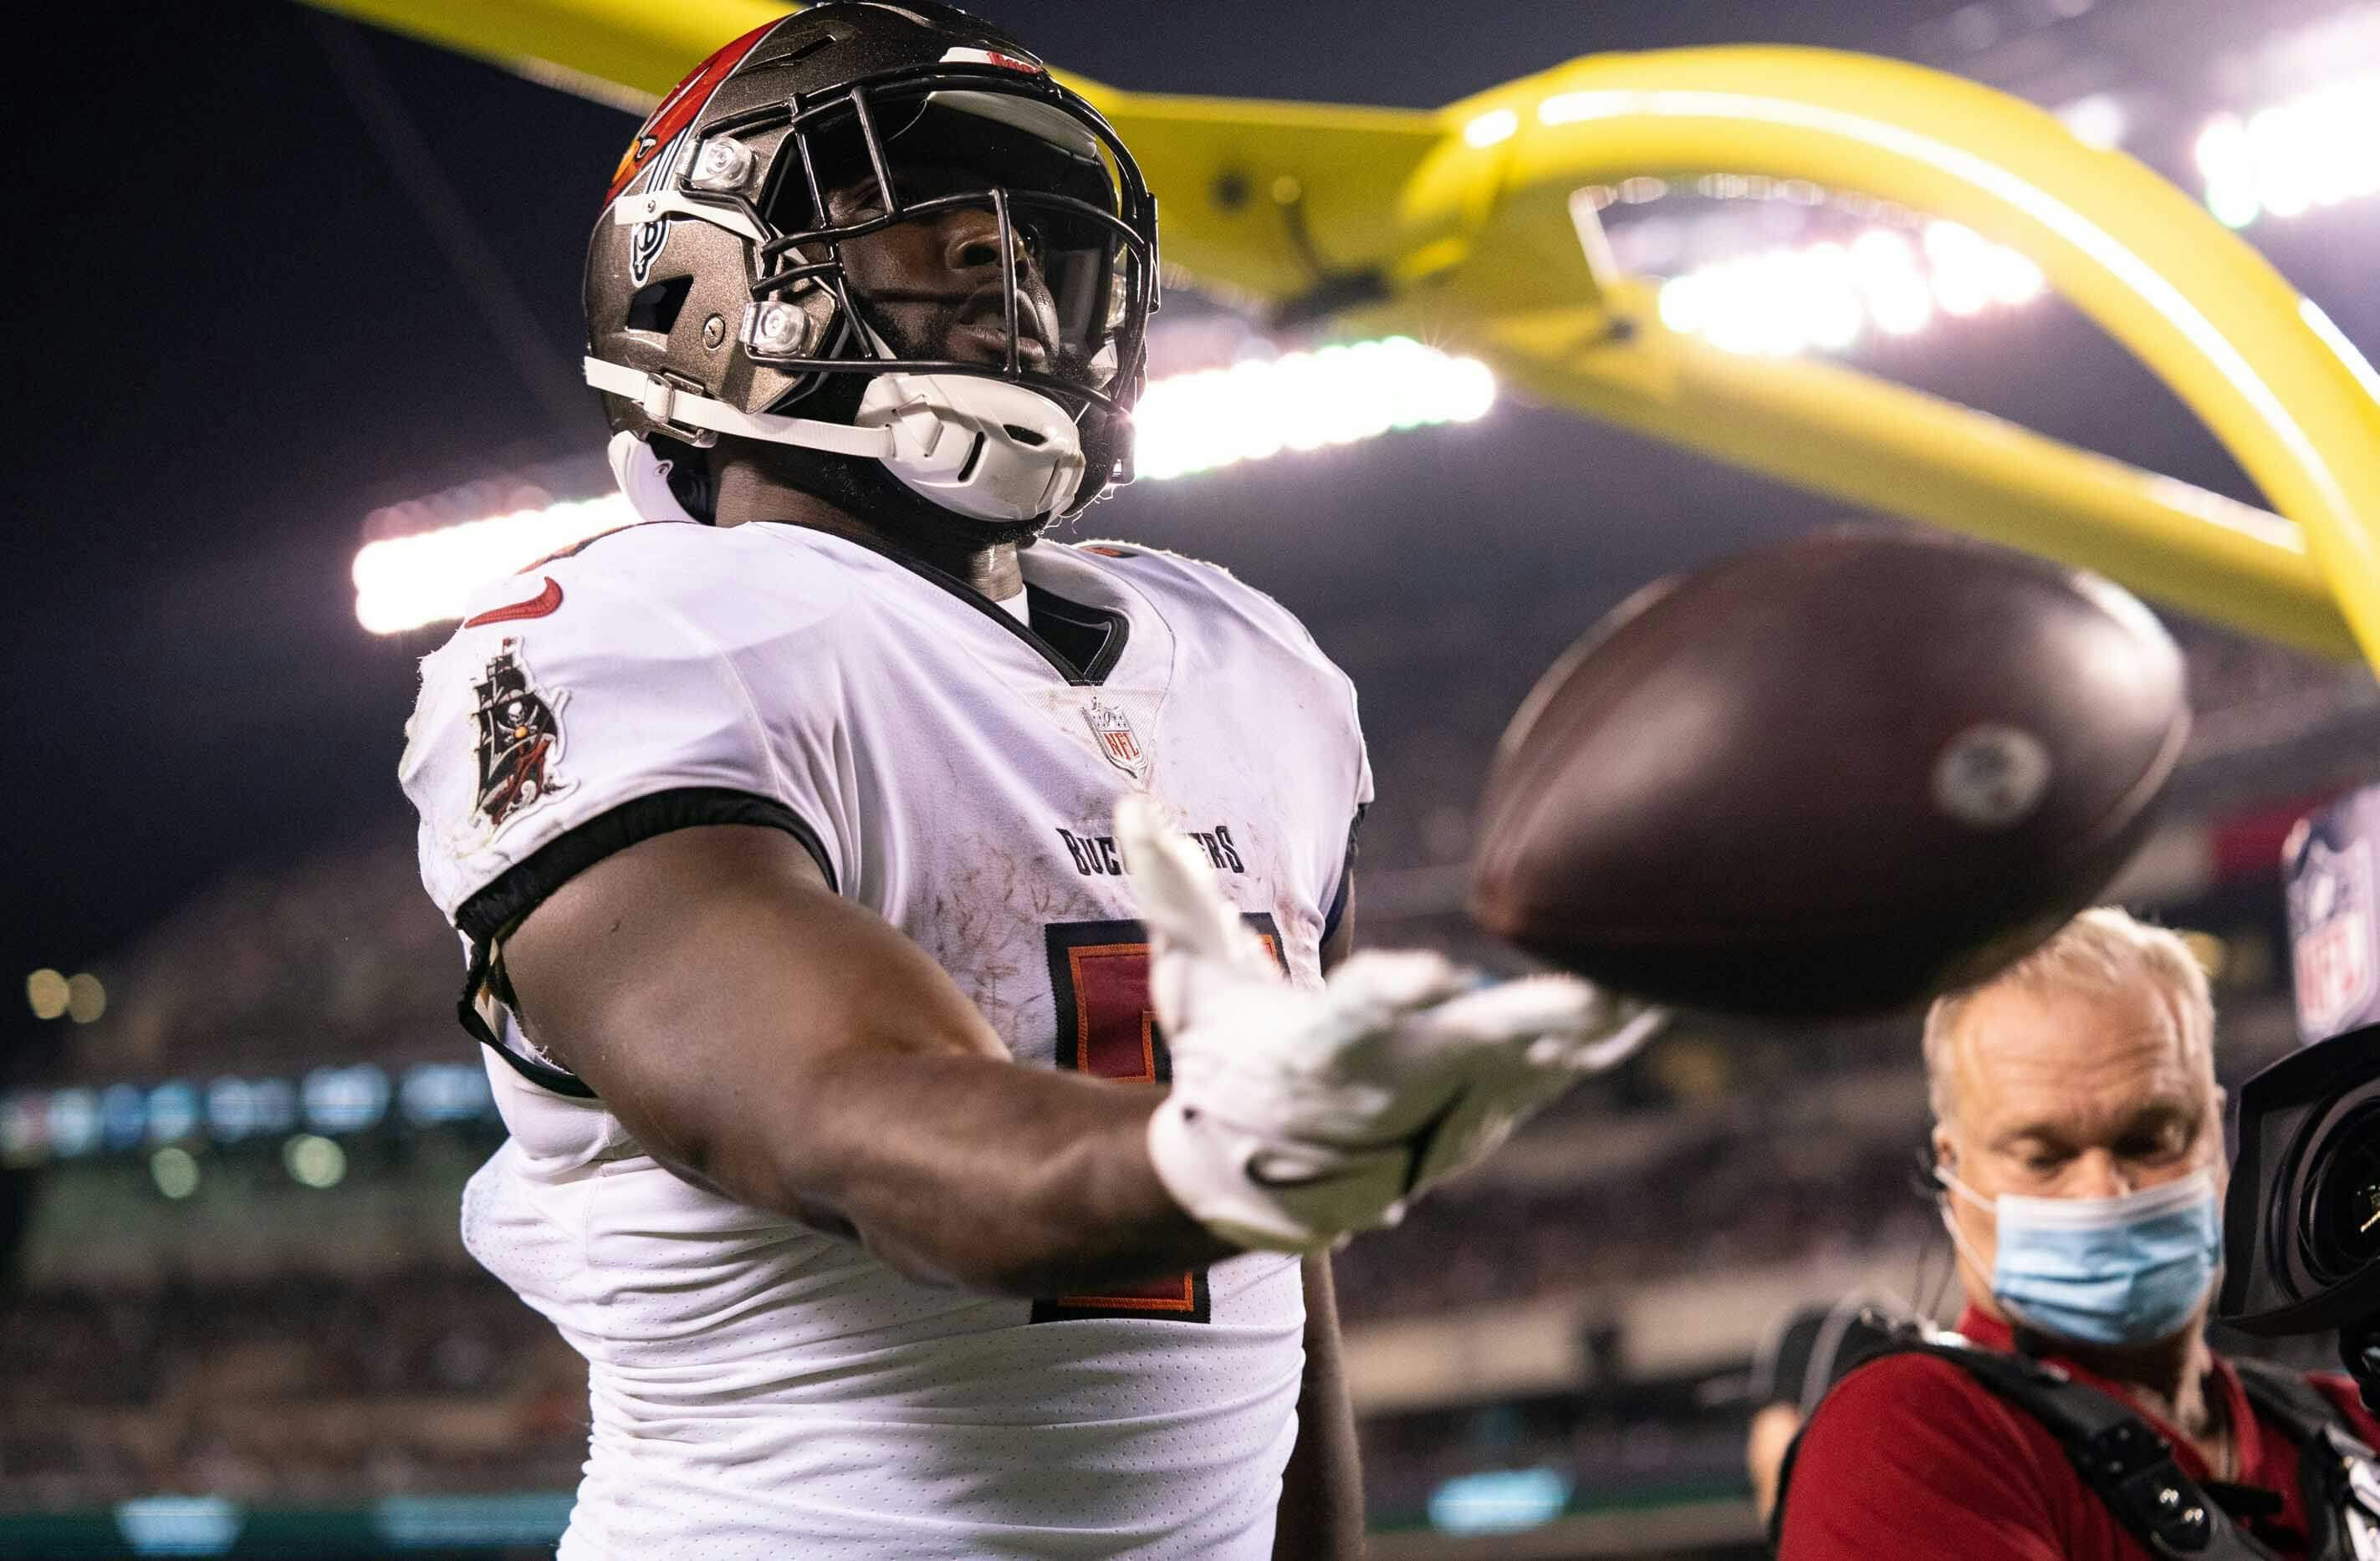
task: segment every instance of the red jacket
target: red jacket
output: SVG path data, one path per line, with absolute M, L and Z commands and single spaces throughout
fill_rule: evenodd
M 2048 1430 L 1946 1361 L 1914 1353 L 1891 1356 L 1856 1370 L 1828 1395 L 1803 1434 L 1786 1501 L 1779 1561 L 2149 1561 L 2150 1555 L 2085 1484 Z M 2218 1357 L 2214 1370 L 2228 1424 L 2241 1428 L 2239 1482 L 2274 1492 L 2286 1504 L 2280 1516 L 2248 1529 L 2286 1561 L 2305 1555 L 2305 1523 L 2298 1481 L 2298 1449 L 2279 1427 L 2255 1416 L 2234 1370 Z M 2327 1373 L 2308 1380 L 2344 1410 L 2357 1436 L 2380 1446 L 2380 1423 L 2362 1409 L 2351 1381 Z M 2011 1349 L 2010 1329 L 1969 1308 L 1957 1329 L 1978 1347 Z M 2173 1446 L 2180 1469 L 2195 1482 L 2210 1478 L 2204 1461 L 2174 1429 L 2135 1406 L 2135 1411 Z M 2112 1384 L 2068 1361 L 2050 1356 L 2082 1382 L 2113 1393 Z

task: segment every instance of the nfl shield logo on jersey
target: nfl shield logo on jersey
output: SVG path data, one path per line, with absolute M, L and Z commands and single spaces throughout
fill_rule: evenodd
M 1101 753 L 1109 762 L 1138 782 L 1147 780 L 1151 761 L 1128 715 L 1118 707 L 1094 694 L 1084 709 L 1084 717 Z
M 2374 994 L 2375 975 L 2373 877 L 2369 841 L 2356 838 L 2336 852 L 2320 838 L 2308 842 L 2289 886 L 2289 907 L 2292 933 L 2295 996 L 2301 1035 L 2310 1041 L 2327 1037 L 2358 1022 Z

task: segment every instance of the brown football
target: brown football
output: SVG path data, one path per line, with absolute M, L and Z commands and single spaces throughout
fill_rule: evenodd
M 1680 1005 L 1763 1017 L 1811 1019 L 1885 1012 L 1984 977 L 2029 950 L 2102 891 L 2140 841 L 2190 729 L 2182 657 L 2140 601 L 2101 578 L 1962 539 L 1849 527 L 1737 556 L 1649 586 L 1613 611 L 1541 679 L 1501 740 L 1481 809 L 1470 909 L 1487 930 L 1611 987 Z

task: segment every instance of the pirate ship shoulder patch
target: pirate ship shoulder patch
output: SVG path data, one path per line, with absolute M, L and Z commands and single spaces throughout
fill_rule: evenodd
M 475 685 L 477 791 L 472 816 L 492 836 L 521 814 L 569 791 L 573 784 L 557 769 L 565 745 L 560 714 L 568 698 L 567 691 L 539 688 L 525 662 L 519 638 L 505 637 Z

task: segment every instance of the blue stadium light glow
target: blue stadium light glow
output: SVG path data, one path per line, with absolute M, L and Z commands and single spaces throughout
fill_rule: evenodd
M 1548 1468 L 1520 1470 L 1486 1471 L 1457 1477 L 1442 1483 L 1427 1499 L 1427 1512 L 1433 1527 L 1443 1532 L 1460 1534 L 1507 1532 L 1542 1526 L 1561 1513 L 1570 1498 L 1573 1483 L 1569 1476 Z
M 372 1506 L 372 1524 L 382 1540 L 393 1548 L 437 1550 L 491 1546 L 551 1547 L 567 1525 L 576 1498 L 572 1493 L 521 1493 L 478 1495 L 408 1495 L 383 1497 Z
M 100 1146 L 102 1124 L 99 1097 L 93 1091 L 79 1087 L 57 1090 L 50 1097 L 48 1112 L 48 1135 L 51 1153 L 60 1158 L 79 1157 Z
M 315 1068 L 303 1078 L 219 1076 L 203 1084 L 178 1079 L 146 1088 L 130 1083 L 12 1092 L 0 1096 L 0 1165 L 22 1168 L 49 1160 L 154 1150 L 188 1160 L 185 1146 L 200 1150 L 287 1137 L 303 1127 L 317 1134 L 352 1134 L 396 1125 L 425 1131 L 501 1120 L 483 1068 L 468 1063 L 423 1063 L 407 1069 L 394 1086 L 388 1071 L 370 1062 Z
M 148 1118 L 146 1095 L 138 1085 L 118 1083 L 106 1088 L 101 1095 L 102 1147 L 111 1153 L 122 1153 L 140 1147 L 146 1134 Z
M 140 1555 L 214 1555 L 227 1553 L 237 1539 L 242 1524 L 241 1508 L 221 1496 L 162 1495 L 121 1502 L 114 1509 L 117 1527 L 129 1549 Z
M 176 1081 L 158 1085 L 150 1092 L 148 1101 L 148 1142 L 152 1144 L 171 1144 L 192 1135 L 201 1124 L 200 1094 L 192 1083 Z
M 391 1092 L 387 1072 L 376 1065 L 366 1063 L 344 1067 L 320 1067 L 306 1074 L 301 1088 L 305 1124 L 313 1131 L 324 1134 L 361 1131 L 377 1125 L 386 1114 Z
M 246 1080 L 226 1076 L 215 1080 L 207 1087 L 205 1109 L 209 1133 L 217 1143 L 232 1143 L 245 1136 L 252 1130 L 251 1090 Z
M 483 1067 L 473 1063 L 422 1063 L 407 1070 L 399 1085 L 400 1110 L 407 1121 L 419 1128 L 480 1119 L 494 1110 L 492 1093 Z
M 288 1081 L 270 1078 L 249 1080 L 227 1076 L 214 1080 L 206 1090 L 206 1119 L 209 1134 L 217 1143 L 231 1143 L 250 1135 L 271 1135 L 287 1131 L 297 1120 L 296 1093 Z

